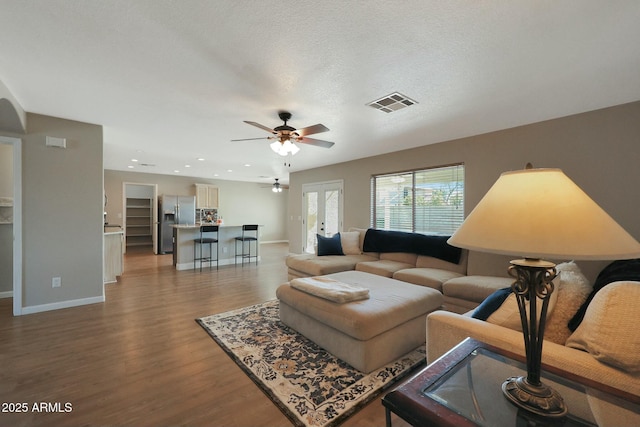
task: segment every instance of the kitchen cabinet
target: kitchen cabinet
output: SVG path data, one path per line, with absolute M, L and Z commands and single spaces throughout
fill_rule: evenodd
M 195 184 L 196 188 L 196 209 L 204 209 L 208 208 L 217 209 L 219 208 L 219 189 L 217 186 L 206 184 Z
M 103 242 L 104 246 L 103 250 L 104 256 L 103 265 L 104 283 L 112 283 L 117 282 L 117 277 L 123 274 L 123 255 L 124 251 L 123 240 L 124 240 L 122 231 L 116 231 L 114 232 L 105 232 Z
M 152 245 L 152 217 L 153 213 L 152 204 L 152 199 L 140 198 L 126 198 L 126 226 L 125 230 L 126 240 L 126 246 L 131 246 Z

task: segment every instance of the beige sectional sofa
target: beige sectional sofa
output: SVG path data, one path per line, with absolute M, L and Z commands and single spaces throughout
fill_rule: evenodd
M 365 272 L 435 289 L 443 294 L 443 308 L 454 312 L 463 313 L 478 306 L 484 299 L 498 289 L 511 285 L 512 279 L 507 277 L 475 275 L 468 272 L 469 251 L 463 249 L 458 263 L 453 263 L 435 257 L 406 252 L 364 252 L 364 241 L 367 229 L 351 229 L 345 233 L 341 233 L 345 255 L 290 254 L 286 259 L 289 280 L 301 277 L 319 276 L 353 270 Z M 346 243 L 350 239 L 354 239 L 353 246 Z

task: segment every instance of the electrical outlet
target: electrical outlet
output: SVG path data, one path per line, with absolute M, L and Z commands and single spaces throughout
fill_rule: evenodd
M 56 288 L 61 287 L 61 277 L 53 277 L 52 280 L 52 288 Z

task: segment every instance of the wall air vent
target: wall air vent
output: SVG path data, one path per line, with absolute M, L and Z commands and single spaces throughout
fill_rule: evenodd
M 387 113 L 390 113 L 398 110 L 412 105 L 417 104 L 417 102 L 397 92 L 395 92 L 388 95 L 367 104 L 366 105 Z

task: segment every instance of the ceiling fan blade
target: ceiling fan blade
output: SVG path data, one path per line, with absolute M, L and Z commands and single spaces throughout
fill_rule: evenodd
M 313 134 L 329 131 L 329 129 L 325 126 L 321 124 L 315 124 L 317 125 L 310 126 L 303 128 L 297 130 L 296 132 L 302 137 Z
M 237 139 L 231 140 L 231 142 L 244 141 L 255 140 L 259 140 L 270 139 L 270 137 L 263 137 L 259 138 L 255 138 Z
M 310 145 L 312 145 L 325 148 L 329 148 L 333 146 L 335 144 L 332 142 L 311 138 L 299 138 L 294 142 L 298 142 Z
M 271 133 L 276 134 L 276 131 L 268 127 L 258 123 L 250 121 L 243 121 L 246 123 L 264 130 Z

